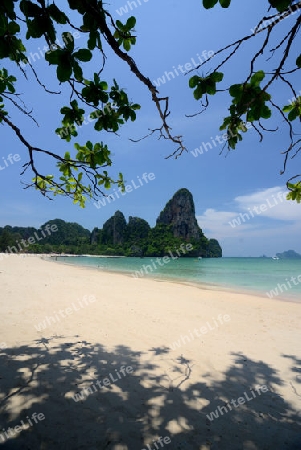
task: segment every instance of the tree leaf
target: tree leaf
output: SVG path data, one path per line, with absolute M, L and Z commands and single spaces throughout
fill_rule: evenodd
M 92 58 L 92 54 L 90 50 L 86 49 L 81 49 L 79 50 L 73 54 L 74 58 L 78 59 L 83 62 L 87 62 L 91 60 Z
M 293 105 L 287 105 L 283 107 L 282 111 L 285 112 L 289 112 L 293 109 Z
M 20 26 L 15 22 L 13 21 L 9 23 L 7 29 L 9 33 L 13 35 L 18 33 L 19 31 L 20 33 Z
M 22 0 L 20 3 L 20 9 L 24 14 L 27 17 L 32 17 L 39 16 L 41 12 L 41 8 L 37 5 L 28 0 Z
M 238 98 L 236 97 L 240 98 L 242 93 L 243 88 L 241 84 L 236 84 L 231 86 L 230 85 L 229 92 L 232 97 Z
M 255 86 L 259 86 L 262 80 L 264 79 L 265 75 L 264 71 L 261 70 L 257 72 L 252 76 L 250 81 L 251 85 Z
M 292 109 L 288 115 L 288 120 L 291 121 L 295 120 L 299 115 L 298 113 L 298 109 L 296 107 Z
M 116 26 L 121 30 L 123 30 L 124 26 L 120 20 L 116 20 Z
M 96 47 L 97 37 L 97 33 L 93 31 L 91 31 L 89 36 L 88 43 L 88 47 L 91 51 L 92 50 Z
M 224 8 L 228 8 L 230 6 L 231 0 L 219 0 L 220 5 Z
M 58 65 L 60 61 L 60 59 L 62 55 L 62 50 L 58 49 L 56 50 L 52 50 L 45 53 L 45 60 L 49 62 L 50 65 Z
M 220 72 L 213 72 L 210 76 L 210 77 L 215 83 L 220 82 L 223 80 L 224 74 Z
M 47 9 L 50 15 L 57 23 L 62 24 L 66 24 L 67 22 L 67 17 L 55 4 L 50 4 Z
M 198 85 L 193 94 L 195 99 L 198 100 L 202 98 L 203 92 L 202 86 Z
M 205 9 L 209 9 L 214 7 L 218 1 L 219 0 L 203 0 L 203 5 Z
M 7 27 L 7 22 L 8 24 L 7 18 L 3 15 L 1 13 L 0 18 L 0 36 L 2 36 L 6 33 Z
M 63 32 L 65 33 L 62 33 L 62 37 L 66 48 L 71 52 L 73 52 L 74 48 L 74 39 L 71 33 L 67 32 Z
M 266 119 L 270 118 L 272 114 L 270 109 L 267 107 L 269 106 L 263 105 L 261 109 L 261 117 L 265 119 Z
M 212 82 L 208 81 L 206 85 L 206 92 L 210 95 L 214 95 L 216 92 L 216 86 L 214 82 Z
M 83 73 L 82 69 L 75 59 L 73 62 L 73 67 L 74 75 L 77 81 L 82 81 L 83 79 Z
M 131 47 L 131 43 L 129 39 L 124 39 L 123 44 L 124 49 L 127 51 L 129 51 Z
M 65 82 L 69 80 L 72 74 L 72 68 L 70 64 L 65 64 L 67 63 L 58 65 L 57 70 L 57 77 L 60 82 Z
M 128 30 L 133 29 L 136 24 L 136 18 L 133 16 L 132 16 L 129 18 L 128 19 L 126 23 L 126 26 Z
M 269 0 L 270 5 L 275 8 L 280 12 L 282 12 L 290 6 L 292 2 L 292 0 Z
M 189 87 L 191 88 L 195 88 L 197 85 L 200 79 L 200 77 L 195 75 L 194 77 L 193 75 L 193 77 L 189 79 Z

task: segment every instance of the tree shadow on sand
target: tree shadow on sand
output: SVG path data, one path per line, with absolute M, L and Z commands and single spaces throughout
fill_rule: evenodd
M 81 340 L 79 336 L 66 337 L 54 336 L 48 339 L 43 338 L 29 344 L 0 351 L 1 374 L 0 385 L 0 424 L 2 431 L 0 435 L 0 449 L 57 450 L 85 449 L 94 450 L 155 450 L 159 449 L 216 450 L 301 450 L 301 415 L 277 393 L 277 388 L 285 384 L 274 369 L 261 361 L 255 361 L 242 354 L 233 354 L 233 364 L 217 379 L 210 372 L 204 373 L 201 382 L 191 382 L 195 361 L 188 360 L 183 355 L 175 359 L 168 348 L 153 348 L 146 352 L 136 352 L 122 345 L 108 351 L 102 344 L 95 345 Z M 259 385 L 266 385 L 269 390 L 238 407 L 228 407 L 232 399 L 236 399 Z M 7 438 L 3 432 L 20 424 L 22 420 L 26 425 L 34 412 L 44 414 L 45 419 Z M 229 411 L 212 420 L 207 417 L 220 406 L 227 406 Z M 73 396 L 89 386 L 91 390 L 80 400 L 75 401 Z M 294 364 L 301 362 L 293 355 L 282 355 L 292 360 L 292 371 L 296 369 Z M 162 445 L 157 441 L 160 436 L 170 438 L 171 442 Z M 98 379 L 102 385 L 105 378 L 109 378 L 112 382 L 101 388 L 96 383 Z M 133 371 L 122 375 L 121 367 L 132 367 Z

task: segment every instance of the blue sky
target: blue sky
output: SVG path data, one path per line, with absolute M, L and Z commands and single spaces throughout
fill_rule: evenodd
M 125 88 L 130 99 L 141 104 L 137 122 L 124 125 L 119 136 L 94 132 L 93 124 L 84 125 L 75 141 L 84 144 L 87 140 L 107 142 L 113 155 L 112 175 L 122 172 L 128 185 L 146 173 L 154 173 L 154 179 L 99 209 L 90 201 L 84 210 L 73 204 L 71 200 L 57 197 L 51 202 L 32 189 L 23 189 L 22 181 L 30 181 L 31 173 L 20 177 L 22 166 L 28 159 L 26 150 L 6 126 L 1 126 L 1 137 L 0 180 L 2 208 L 0 218 L 0 225 L 40 226 L 49 219 L 59 218 L 76 222 L 91 230 L 96 226 L 100 227 L 118 208 L 126 216 L 140 216 L 154 226 L 159 213 L 173 194 L 182 187 L 188 188 L 193 194 L 199 224 L 207 237 L 219 239 L 225 256 L 248 256 L 271 255 L 291 248 L 301 253 L 300 230 L 300 205 L 282 201 L 274 202 L 285 190 L 285 181 L 297 172 L 297 158 L 289 163 L 287 173 L 279 175 L 284 163 L 281 152 L 288 144 L 287 132 L 280 118 L 270 121 L 269 128 L 279 127 L 278 133 L 268 133 L 261 144 L 255 131 L 250 130 L 236 151 L 219 155 L 223 145 L 216 145 L 195 157 L 193 151 L 221 134 L 219 127 L 228 110 L 229 98 L 226 93 L 212 99 L 212 104 L 207 113 L 188 119 L 184 114 L 192 114 L 200 110 L 188 86 L 189 77 L 180 73 L 160 86 L 160 94 L 170 96 L 170 121 L 174 134 L 182 134 L 188 151 L 176 160 L 165 158 L 176 149 L 170 142 L 159 140 L 154 136 L 134 144 L 129 139 L 143 137 L 150 128 L 160 126 L 160 121 L 147 89 L 135 78 L 126 65 L 107 51 L 108 60 L 103 78 L 110 82 L 115 76 L 121 87 Z M 139 0 L 131 11 L 137 18 L 137 44 L 131 52 L 141 71 L 154 81 L 178 67 L 218 49 L 250 32 L 266 12 L 266 1 L 256 0 L 250 2 L 232 1 L 233 6 L 225 10 L 219 7 L 206 11 L 199 0 L 191 0 L 187 3 L 171 0 L 160 2 L 153 0 Z M 10 109 L 11 116 L 31 143 L 62 154 L 67 150 L 72 150 L 73 144 L 60 140 L 54 132 L 61 120 L 60 107 L 68 104 L 69 97 L 65 86 L 59 87 L 51 76 L 55 70 L 41 56 L 32 65 L 49 89 L 62 91 L 61 95 L 51 96 L 35 83 L 28 70 L 28 81 L 21 79 L 18 84 L 18 91 L 39 123 L 39 127 L 20 113 Z M 253 53 L 263 38 L 259 35 L 241 51 L 225 68 L 224 88 L 241 80 L 249 71 L 249 55 Z M 131 14 L 118 15 L 128 2 L 117 0 L 109 8 L 114 18 L 125 21 Z M 284 105 L 291 97 L 291 93 L 280 84 L 271 90 Z M 37 159 L 40 168 L 46 173 L 55 173 L 55 163 L 44 157 Z M 45 42 L 31 40 L 27 45 L 27 55 L 38 52 Z M 230 222 L 242 214 L 249 214 L 241 224 L 233 227 Z M 292 24 L 296 15 L 280 24 L 282 32 Z M 10 154 L 20 154 L 20 161 L 10 163 L 6 158 Z M 90 74 L 102 60 L 96 57 L 91 67 L 86 66 Z M 79 48 L 84 45 L 84 36 L 74 41 Z M 19 74 L 17 68 L 7 63 L 12 73 Z M 294 83 L 298 92 L 301 88 L 297 76 Z M 258 214 L 252 209 L 266 204 Z M 258 68 L 267 67 L 264 60 Z M 215 67 L 212 62 L 204 70 Z M 269 67 L 274 67 L 272 59 Z

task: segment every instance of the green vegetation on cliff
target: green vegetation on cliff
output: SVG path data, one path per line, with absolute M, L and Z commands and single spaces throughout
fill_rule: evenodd
M 133 256 L 164 256 L 175 250 L 180 248 L 181 244 L 191 244 L 193 249 L 184 256 L 222 257 L 222 250 L 217 240 L 213 239 L 207 239 L 198 225 L 195 215 L 195 208 L 191 193 L 186 189 L 180 189 L 167 204 L 157 219 L 156 226 L 152 229 L 144 219 L 130 216 L 128 223 L 120 210 L 105 222 L 102 229 L 94 228 L 92 232 L 75 223 L 68 223 L 60 219 L 51 220 L 47 222 L 38 230 L 32 227 L 16 227 L 6 226 L 0 229 L 0 252 L 48 253 L 93 254 Z M 44 231 L 54 229 L 54 232 Z M 34 242 L 29 243 L 28 239 Z

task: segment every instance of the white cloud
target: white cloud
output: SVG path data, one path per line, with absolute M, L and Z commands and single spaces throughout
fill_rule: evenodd
M 285 196 L 286 188 L 277 185 L 276 187 L 265 189 L 243 196 L 235 197 L 231 203 L 232 207 L 230 211 L 220 211 L 210 208 L 205 211 L 203 215 L 197 216 L 198 223 L 207 237 L 218 239 L 223 247 L 225 255 L 238 255 L 238 250 L 243 242 L 243 254 L 239 250 L 239 256 L 246 255 L 260 256 L 263 253 L 271 254 L 274 252 L 282 251 L 293 248 L 298 252 L 297 245 L 300 247 L 299 243 L 301 206 L 295 202 L 285 200 Z M 232 221 L 235 219 L 241 223 Z
M 240 211 L 249 211 L 249 208 L 256 216 L 256 210 L 260 212 L 260 216 L 275 219 L 288 221 L 289 220 L 296 220 L 300 219 L 300 205 L 293 201 L 287 201 L 286 198 L 287 188 L 283 186 L 279 186 L 271 188 L 261 190 L 251 194 L 243 196 L 239 196 L 234 199 L 234 201 Z M 261 205 L 265 205 L 267 209 L 264 212 L 259 209 Z
M 198 223 L 205 233 L 205 235 L 207 231 L 211 236 L 219 236 L 219 238 L 231 236 L 244 233 L 247 230 L 253 229 L 255 225 L 245 223 L 241 226 L 235 227 L 231 227 L 230 222 L 237 218 L 238 213 L 229 211 L 218 211 L 214 209 L 207 209 L 202 216 L 197 216 Z

